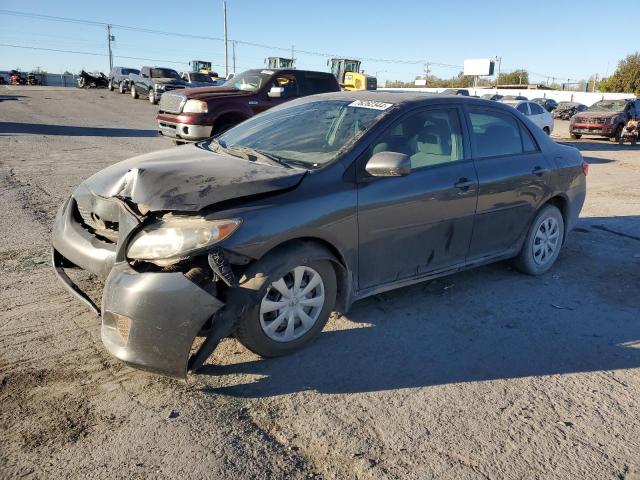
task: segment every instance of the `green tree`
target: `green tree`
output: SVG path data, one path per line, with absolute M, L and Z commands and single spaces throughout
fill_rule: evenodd
M 635 52 L 619 62 L 616 71 L 609 77 L 602 80 L 598 85 L 598 90 L 604 92 L 620 92 L 633 93 L 640 96 L 640 52 Z
M 518 69 L 513 71 L 509 73 L 500 73 L 498 80 L 499 84 L 504 85 L 529 84 L 529 75 L 527 70 L 522 69 Z

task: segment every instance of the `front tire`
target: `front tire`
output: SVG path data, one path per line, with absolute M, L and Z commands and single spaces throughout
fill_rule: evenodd
M 131 87 L 131 97 L 134 99 L 138 99 L 139 97 L 139 95 L 136 88 L 135 84 L 132 84 Z
M 619 125 L 616 129 L 613 137 L 610 137 L 610 141 L 615 143 L 619 143 L 622 136 L 623 126 L 621 125 Z
M 236 331 L 236 337 L 244 346 L 255 353 L 264 357 L 275 357 L 291 353 L 306 345 L 318 336 L 327 322 L 336 300 L 337 284 L 335 270 L 329 260 L 312 260 L 305 251 L 294 246 L 260 260 L 250 268 L 241 282 L 241 288 L 252 290 L 257 303 L 247 309 L 241 318 Z
M 546 205 L 539 211 L 531 225 L 520 253 L 514 260 L 514 266 L 522 272 L 531 275 L 540 275 L 549 271 L 555 262 L 560 252 L 564 240 L 565 232 L 565 226 L 563 217 L 559 209 L 553 205 Z
M 108 85 L 108 87 L 107 87 L 109 91 L 114 91 L 114 88 L 111 80 L 109 80 Z
M 126 93 L 125 89 L 124 82 L 121 81 L 119 85 L 118 89 L 121 95 Z
M 157 104 L 157 99 L 155 93 L 156 92 L 152 89 L 150 89 L 148 94 L 148 98 L 149 102 L 153 105 Z

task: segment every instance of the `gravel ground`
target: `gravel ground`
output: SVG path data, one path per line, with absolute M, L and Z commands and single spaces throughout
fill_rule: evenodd
M 473 478 L 640 479 L 640 148 L 620 147 L 601 139 L 572 142 L 590 163 L 589 192 L 581 221 L 551 273 L 538 278 L 523 276 L 501 263 L 359 301 L 347 316 L 334 316 L 317 342 L 297 354 L 274 360 L 261 360 L 232 339 L 226 339 L 200 375 L 191 376 L 187 384 L 133 370 L 107 355 L 100 342 L 98 319 L 59 286 L 49 265 L 49 236 L 55 211 L 78 183 L 101 168 L 131 156 L 171 145 L 155 134 L 154 109 L 148 102 L 105 91 L 0 87 L 0 241 L 0 478 L 52 478 L 408 478 L 469 479 Z M 557 122 L 555 137 L 566 142 L 567 122 Z

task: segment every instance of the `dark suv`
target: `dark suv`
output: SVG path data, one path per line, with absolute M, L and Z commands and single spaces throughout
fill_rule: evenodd
M 134 68 L 122 67 L 116 67 L 118 66 L 112 68 L 109 74 L 108 79 L 109 80 L 108 87 L 109 90 L 112 91 L 117 88 L 120 93 L 123 94 L 127 91 L 128 87 L 129 78 L 129 74 L 139 74 L 139 70 Z
M 570 134 L 572 138 L 578 139 L 585 135 L 594 135 L 607 137 L 612 141 L 619 142 L 624 126 L 629 119 L 640 116 L 640 99 L 627 99 L 625 100 L 602 100 L 595 103 L 584 111 L 573 116 L 570 123 Z
M 220 133 L 256 114 L 295 98 L 315 94 L 339 91 L 340 87 L 334 75 L 323 72 L 283 69 L 262 69 L 260 70 L 249 70 L 235 76 L 221 86 L 188 89 L 184 91 L 167 93 L 162 96 L 157 117 L 159 134 L 179 142 L 198 141 Z
M 462 96 L 372 91 L 330 93 L 293 100 L 254 117 L 208 141 L 142 155 L 108 167 L 79 185 L 60 209 L 52 231 L 54 270 L 67 289 L 102 316 L 102 342 L 113 355 L 135 366 L 180 378 L 202 365 L 222 338 L 232 333 L 249 349 L 267 358 L 299 350 L 321 332 L 332 310 L 346 312 L 354 300 L 510 257 L 520 271 L 537 276 L 551 269 L 571 229 L 575 226 L 585 198 L 587 165 L 577 149 L 553 142 L 539 127 L 508 105 Z M 104 289 L 100 308 L 67 276 L 66 269 L 81 267 L 104 279 Z M 206 337 L 190 358 L 196 335 Z

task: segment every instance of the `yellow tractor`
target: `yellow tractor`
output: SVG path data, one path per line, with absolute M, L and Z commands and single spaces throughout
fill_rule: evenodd
M 191 60 L 190 64 L 192 71 L 202 73 L 208 74 L 211 70 L 212 65 L 211 62 L 204 61 L 198 60 Z
M 295 59 L 280 57 L 268 57 L 265 61 L 267 68 L 274 69 L 294 69 Z
M 377 90 L 377 81 L 376 77 L 364 74 L 360 70 L 361 61 L 357 60 L 340 58 L 332 58 L 328 63 L 331 67 L 331 71 L 336 77 L 342 88 L 349 91 L 360 90 Z

